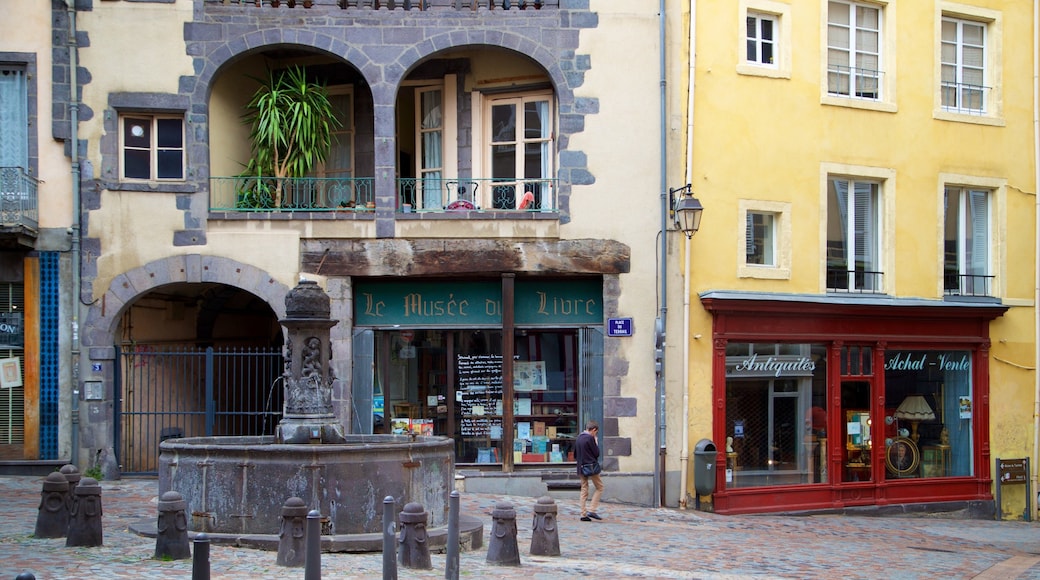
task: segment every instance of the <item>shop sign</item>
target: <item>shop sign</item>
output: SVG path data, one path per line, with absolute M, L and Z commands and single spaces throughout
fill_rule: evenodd
M 8 313 L 0 313 L 0 346 L 5 347 L 22 347 L 24 343 L 23 326 L 23 315 L 19 312 L 10 312 Z
M 355 285 L 354 302 L 355 325 L 367 326 L 406 325 L 410 327 L 501 325 L 502 315 L 501 283 L 495 281 L 395 282 L 360 282 Z M 602 287 L 599 280 L 517 280 L 514 293 L 514 320 L 517 325 L 601 325 L 603 320 L 602 299 Z
M 727 361 L 728 376 L 760 377 L 771 376 L 778 378 L 783 377 L 794 377 L 811 376 L 815 370 L 815 362 L 811 357 L 795 355 L 780 355 L 760 356 L 756 353 L 746 357 L 729 357 Z
M 931 366 L 944 371 L 970 371 L 971 367 L 969 355 L 962 352 L 951 353 L 947 352 L 935 353 L 905 352 L 896 352 L 885 361 L 885 371 L 901 371 L 905 370 L 914 371 L 925 370 Z

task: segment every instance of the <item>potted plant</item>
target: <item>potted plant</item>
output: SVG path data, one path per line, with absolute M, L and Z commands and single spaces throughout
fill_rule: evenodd
M 282 207 L 283 191 L 287 180 L 304 177 L 317 165 L 324 162 L 329 152 L 333 130 L 340 125 L 324 84 L 307 79 L 305 67 L 293 66 L 285 69 L 269 71 L 267 79 L 257 79 L 261 84 L 247 105 L 243 122 L 251 126 L 250 135 L 252 156 L 243 177 L 250 177 L 245 183 L 271 188 L 270 196 L 258 191 L 240 193 L 240 200 L 253 199 L 269 199 L 272 207 Z

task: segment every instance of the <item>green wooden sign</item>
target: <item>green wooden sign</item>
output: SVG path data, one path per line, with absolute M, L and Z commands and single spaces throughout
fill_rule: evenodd
M 497 281 L 431 281 L 425 282 L 403 281 L 362 281 L 354 285 L 355 326 L 378 326 L 399 325 L 413 327 L 502 325 L 501 283 Z M 515 320 L 517 325 L 599 325 L 603 324 L 602 289 L 601 280 L 550 280 L 530 279 L 516 281 L 514 301 Z

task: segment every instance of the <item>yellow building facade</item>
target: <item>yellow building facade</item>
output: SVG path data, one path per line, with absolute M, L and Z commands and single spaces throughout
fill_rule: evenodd
M 718 474 L 686 491 L 713 487 L 716 510 L 729 513 L 939 502 L 991 506 L 1001 469 L 996 458 L 1034 458 L 1029 478 L 1036 483 L 1036 247 L 1035 6 L 1024 2 L 880 2 L 743 0 L 731 3 L 694 2 L 691 9 L 689 183 L 706 210 L 700 230 L 691 241 L 684 272 L 690 277 L 688 446 L 705 437 L 717 445 Z M 1022 514 L 1022 486 L 1006 486 L 1001 512 Z

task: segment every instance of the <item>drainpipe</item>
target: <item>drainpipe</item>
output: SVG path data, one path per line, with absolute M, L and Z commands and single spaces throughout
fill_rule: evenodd
M 1040 61 L 1040 0 L 1034 0 L 1033 5 L 1034 20 L 1033 33 L 1033 78 L 1034 92 L 1033 99 L 1034 117 L 1033 121 L 1034 133 L 1035 211 L 1035 225 L 1034 238 L 1036 249 L 1034 260 L 1035 275 L 1034 296 L 1034 369 L 1040 369 Z M 1034 370 L 1034 437 L 1032 453 L 1032 489 L 1037 491 L 1038 495 L 1033 510 L 1040 510 L 1040 488 L 1037 483 L 1040 478 L 1040 407 L 1040 370 Z M 1027 503 L 1033 498 L 1026 498 Z
M 81 298 L 80 285 L 80 165 L 78 155 L 78 126 L 79 90 L 77 70 L 78 66 L 78 54 L 75 0 L 65 0 L 68 18 L 69 79 L 70 91 L 69 109 L 70 119 L 70 145 L 72 200 L 72 290 L 75 294 L 71 313 L 72 317 L 71 357 L 70 366 L 72 376 L 71 385 L 71 464 L 79 466 L 79 367 L 80 349 L 79 316 Z
M 659 0 L 659 50 L 660 80 L 660 189 L 661 193 L 660 254 L 660 308 L 656 331 L 658 337 L 663 338 L 666 330 L 667 300 L 667 240 L 669 208 L 668 204 L 667 165 L 666 153 L 667 149 L 666 63 L 665 26 L 665 0 Z M 655 442 L 659 451 L 658 463 L 654 471 L 654 506 L 663 506 L 665 494 L 666 444 L 666 406 L 665 367 L 662 355 L 661 365 L 656 384 L 657 413 L 657 428 L 655 434 Z
M 691 259 L 692 239 L 687 236 L 685 244 L 685 266 L 683 300 L 683 386 L 683 415 L 680 458 L 680 483 L 679 490 L 680 496 L 679 505 L 680 509 L 686 509 L 688 502 L 689 435 L 690 365 L 690 335 L 692 257 Z M 694 106 L 695 92 L 696 12 L 696 0 L 691 0 L 690 5 L 688 50 L 689 54 L 687 118 L 686 168 L 685 166 L 686 183 L 693 183 Z

